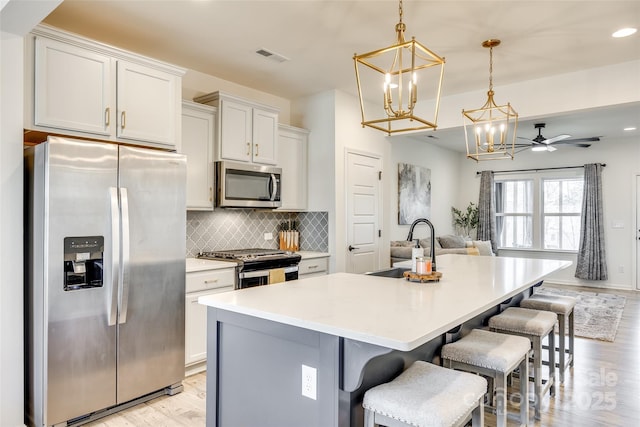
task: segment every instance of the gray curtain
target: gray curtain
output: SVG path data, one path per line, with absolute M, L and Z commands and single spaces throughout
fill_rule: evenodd
M 581 233 L 575 278 L 591 280 L 607 280 L 608 275 L 605 249 L 602 192 L 602 184 L 601 180 L 602 164 L 585 164 L 584 169 L 584 184 L 581 223 Z
M 493 252 L 497 254 L 497 244 L 496 221 L 495 209 L 494 186 L 494 171 L 482 171 L 481 175 L 480 190 L 479 194 L 478 211 L 479 220 L 477 234 L 478 240 L 492 241 L 491 242 Z

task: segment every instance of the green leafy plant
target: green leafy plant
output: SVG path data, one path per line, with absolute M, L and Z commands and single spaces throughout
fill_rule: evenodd
M 479 220 L 478 215 L 478 208 L 472 201 L 468 206 L 465 211 L 460 210 L 454 207 L 452 207 L 453 224 L 456 228 L 458 232 L 462 235 L 471 237 L 472 231 L 476 229 L 478 225 Z

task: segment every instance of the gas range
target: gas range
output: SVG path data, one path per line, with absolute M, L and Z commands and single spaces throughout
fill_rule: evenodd
M 301 255 L 291 252 L 272 249 L 256 248 L 243 249 L 216 251 L 210 251 L 202 252 L 196 256 L 197 258 L 224 261 L 233 261 L 237 263 L 237 289 L 268 284 L 273 276 L 273 271 L 282 269 L 286 281 L 290 280 L 294 280 L 298 278 L 298 265 L 301 259 Z
M 300 255 L 286 251 L 272 249 L 254 248 L 243 249 L 203 252 L 198 254 L 198 258 L 235 261 L 249 262 L 273 259 L 293 259 L 297 258 L 300 259 Z

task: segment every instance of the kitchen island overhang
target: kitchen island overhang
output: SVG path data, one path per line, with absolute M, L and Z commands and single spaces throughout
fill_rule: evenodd
M 502 302 L 523 293 L 552 273 L 572 264 L 566 261 L 517 258 L 446 255 L 439 258 L 439 269 L 443 274 L 441 282 L 419 283 L 398 279 L 341 273 L 204 297 L 198 301 L 208 306 L 207 426 L 241 425 L 296 425 L 302 421 L 306 426 L 355 425 L 361 418 L 360 401 L 365 389 L 390 379 L 404 368 L 404 364 L 413 359 L 431 359 L 442 344 L 444 333 L 466 322 L 476 322 Z M 316 400 L 301 395 L 302 365 L 312 367 L 317 373 Z

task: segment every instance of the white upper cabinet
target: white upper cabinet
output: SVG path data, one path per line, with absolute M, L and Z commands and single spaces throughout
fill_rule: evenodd
M 238 103 L 231 100 L 221 100 L 221 112 L 220 135 L 221 143 L 220 145 L 220 159 L 250 162 L 252 159 L 252 107 L 242 103 Z
M 130 62 L 119 60 L 117 64 L 117 94 L 118 116 L 117 136 L 120 138 L 141 141 L 154 142 L 169 145 L 175 145 L 176 125 L 176 111 L 175 100 L 181 98 L 176 96 L 176 92 L 179 88 L 180 79 L 171 74 Z
M 187 155 L 187 178 L 186 201 L 187 210 L 213 210 L 213 191 L 214 181 L 213 158 L 216 108 L 183 100 L 182 109 L 182 142 L 181 153 Z
M 252 160 L 254 163 L 258 163 L 272 165 L 276 165 L 278 158 L 278 143 L 277 139 L 278 119 L 278 114 L 271 111 L 258 108 L 253 108 L 253 137 Z
M 278 110 L 272 107 L 259 104 L 220 92 L 216 92 L 193 99 L 197 102 L 213 106 L 218 108 L 218 117 L 217 122 L 218 126 L 216 142 L 215 160 L 229 160 L 270 165 L 276 165 L 278 161 L 278 145 L 277 141 L 278 123 Z
M 308 166 L 308 130 L 280 124 L 279 127 L 278 146 L 279 154 L 279 161 L 278 166 L 282 169 L 281 182 L 281 194 L 282 206 L 277 210 L 296 211 L 303 211 L 307 209 L 308 191 Z
M 35 42 L 35 125 L 109 136 L 111 132 L 111 113 L 110 109 L 114 107 L 112 89 L 112 78 L 111 57 L 54 40 L 36 37 Z
M 25 39 L 25 51 L 27 82 L 33 82 L 25 85 L 25 129 L 120 142 L 126 142 L 168 149 L 180 148 L 181 80 L 184 69 L 99 43 L 40 24 Z

